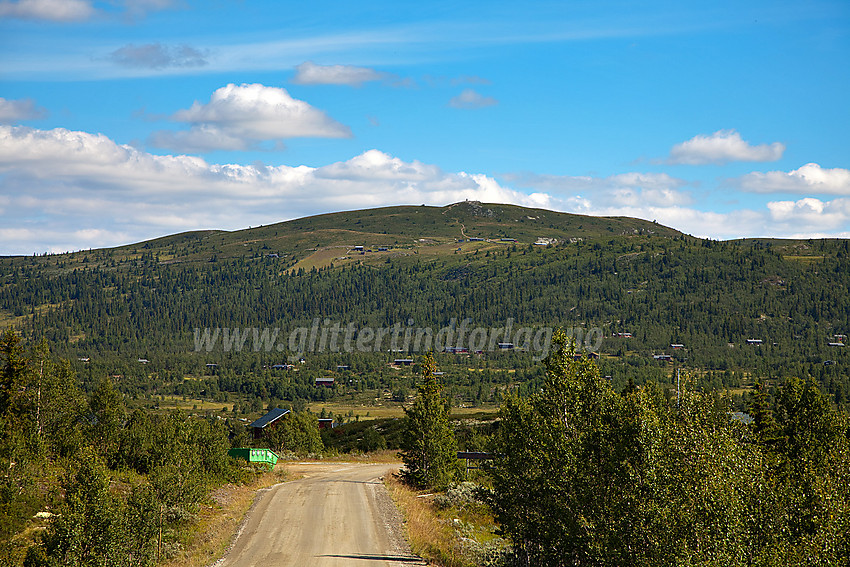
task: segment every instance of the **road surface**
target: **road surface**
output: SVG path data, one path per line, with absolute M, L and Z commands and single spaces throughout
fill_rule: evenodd
M 216 563 L 216 567 L 338 567 L 343 566 L 366 567 L 395 567 L 427 564 L 411 553 L 403 534 L 400 517 L 379 477 L 397 470 L 398 466 L 392 464 L 346 463 L 294 463 L 283 465 L 297 479 L 277 485 L 259 496 L 231 549 L 223 559 Z

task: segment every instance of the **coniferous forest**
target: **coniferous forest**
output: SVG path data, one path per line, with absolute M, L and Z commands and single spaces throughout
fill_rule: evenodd
M 447 207 L 397 207 L 326 215 L 232 233 L 213 231 L 183 234 L 118 248 L 51 255 L 0 258 L 0 323 L 4 327 L 0 405 L 3 432 L 2 541 L 10 543 L 33 515 L 46 507 L 61 514 L 29 550 L 11 547 L 4 559 L 27 557 L 28 565 L 57 565 L 110 553 L 116 564 L 151 564 L 180 546 L 179 530 L 211 488 L 226 482 L 244 482 L 252 474 L 226 455 L 226 449 L 250 443 L 244 423 L 277 406 L 294 409 L 292 424 L 267 441 L 278 450 L 307 453 L 399 447 L 405 436 L 391 419 L 318 434 L 314 415 L 302 410 L 312 403 L 380 399 L 409 404 L 422 392 L 420 354 L 414 343 L 364 342 L 369 348 L 302 348 L 289 339 L 297 329 L 355 328 L 349 347 L 373 329 L 473 329 L 484 329 L 505 345 L 479 341 L 471 331 L 432 356 L 424 369 L 439 381 L 446 408 L 501 408 L 498 421 L 477 429 L 454 424 L 459 449 L 489 449 L 506 458 L 493 464 L 489 502 L 521 565 L 661 565 L 668 556 L 677 564 L 813 564 L 812 557 L 846 562 L 848 523 L 847 399 L 850 394 L 845 337 L 850 326 L 850 244 L 844 240 L 703 240 L 637 219 L 602 219 L 508 206 L 461 203 Z M 221 405 L 221 411 L 169 412 L 159 407 L 167 397 Z M 492 333 L 510 326 L 527 334 Z M 752 424 L 728 418 L 745 413 Z

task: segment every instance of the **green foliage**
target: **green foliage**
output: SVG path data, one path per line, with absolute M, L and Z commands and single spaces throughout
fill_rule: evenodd
M 436 364 L 431 354 L 423 357 L 422 367 L 423 381 L 418 387 L 418 396 L 411 408 L 405 408 L 407 422 L 403 441 L 401 454 L 405 467 L 401 472 L 406 481 L 417 487 L 441 489 L 447 487 L 455 477 L 459 469 L 457 457 L 457 445 L 449 418 L 450 406 L 447 400 L 443 398 L 441 386 L 436 375 Z
M 40 545 L 29 549 L 25 563 L 26 567 L 47 567 L 62 566 L 85 567 L 140 566 L 152 564 L 154 558 L 153 517 L 149 499 L 145 499 L 143 492 L 134 492 L 127 503 L 111 494 L 109 488 L 109 478 L 103 461 L 87 448 L 82 451 L 72 470 L 66 476 L 62 484 L 65 495 L 56 517 L 41 538 Z
M 394 418 L 387 418 L 383 419 L 368 419 L 352 422 L 333 428 L 328 428 L 321 430 L 323 442 L 327 449 L 346 453 L 354 451 L 366 452 L 383 449 L 400 449 L 405 427 L 405 420 Z
M 274 423 L 266 437 L 270 447 L 280 454 L 291 452 L 299 455 L 316 454 L 320 453 L 324 447 L 318 426 L 318 417 L 310 412 L 303 412 L 291 412 Z
M 0 565 L 57 566 L 61 565 L 128 566 L 153 564 L 164 544 L 173 542 L 189 514 L 211 486 L 238 478 L 236 466 L 226 453 L 230 445 L 222 420 L 192 417 L 178 412 L 163 414 L 137 410 L 127 420 L 123 397 L 108 379 L 99 380 L 87 401 L 68 362 L 53 358 L 44 341 L 27 350 L 19 336 L 9 329 L 0 339 L 0 372 L 3 404 L 0 419 L 0 484 Z M 40 510 L 56 513 L 35 545 L 26 550 L 26 538 L 15 537 Z M 134 481 L 114 479 L 118 468 Z M 128 468 L 139 474 L 127 475 Z
M 730 417 L 728 403 L 711 395 L 686 390 L 678 408 L 669 405 L 657 389 L 647 386 L 617 394 L 588 359 L 575 360 L 565 334 L 556 334 L 556 349 L 546 362 L 547 377 L 542 390 L 528 397 L 508 396 L 501 409 L 501 423 L 493 443 L 497 457 L 490 471 L 494 485 L 491 502 L 497 521 L 512 543 L 522 565 L 780 565 L 839 564 L 848 557 L 846 528 L 850 509 L 846 420 L 830 408 L 814 383 L 791 383 L 779 393 L 775 412 L 780 436 L 759 439 L 766 420 L 749 428 Z

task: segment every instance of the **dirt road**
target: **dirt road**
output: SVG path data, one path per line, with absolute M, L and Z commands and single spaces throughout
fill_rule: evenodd
M 422 560 L 412 555 L 403 534 L 399 515 L 379 477 L 396 470 L 399 466 L 391 464 L 338 463 L 302 463 L 283 465 L 297 479 L 276 486 L 260 496 L 229 553 L 215 565 L 222 567 L 321 567 L 360 566 L 364 567 L 426 565 Z

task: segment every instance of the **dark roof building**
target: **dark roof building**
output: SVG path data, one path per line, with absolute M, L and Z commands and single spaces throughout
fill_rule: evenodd
M 290 413 L 290 409 L 274 408 L 248 426 L 252 430 L 254 438 L 258 438 L 262 436 L 267 427 L 274 427 L 274 424 L 281 418 Z

